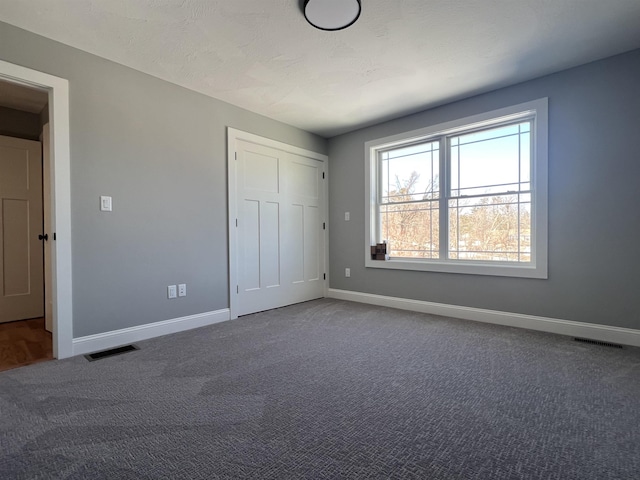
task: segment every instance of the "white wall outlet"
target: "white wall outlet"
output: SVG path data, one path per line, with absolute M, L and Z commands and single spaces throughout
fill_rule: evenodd
M 108 196 L 100 196 L 100 210 L 103 211 L 112 211 L 112 197 Z
M 167 287 L 168 297 L 170 299 L 177 298 L 177 290 L 176 285 L 171 285 Z
M 345 212 L 345 213 L 344 217 L 345 221 L 350 221 L 350 212 Z
M 187 295 L 186 288 L 186 284 L 179 284 L 178 287 L 178 296 L 180 297 L 184 297 Z
M 350 277 L 351 275 L 351 273 L 350 268 L 345 268 L 345 277 Z

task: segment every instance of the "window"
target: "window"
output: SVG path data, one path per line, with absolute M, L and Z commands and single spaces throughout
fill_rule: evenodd
M 368 202 L 366 266 L 370 267 L 540 278 L 547 278 L 547 98 L 392 137 L 372 141 L 366 143 L 367 193 Z M 381 242 L 388 242 L 389 261 L 371 260 L 369 246 Z

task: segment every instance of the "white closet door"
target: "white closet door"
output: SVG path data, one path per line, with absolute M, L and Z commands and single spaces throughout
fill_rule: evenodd
M 239 140 L 236 145 L 237 233 L 237 275 L 238 315 L 242 315 L 318 298 L 324 296 L 324 276 L 323 187 L 322 182 L 323 162 L 260 144 Z

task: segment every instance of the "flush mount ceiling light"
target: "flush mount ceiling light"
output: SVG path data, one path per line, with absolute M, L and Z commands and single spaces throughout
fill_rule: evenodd
M 322 30 L 333 31 L 344 29 L 355 23 L 360 15 L 361 9 L 361 4 L 360 0 L 305 0 L 303 8 L 305 17 L 310 24 L 315 27 Z

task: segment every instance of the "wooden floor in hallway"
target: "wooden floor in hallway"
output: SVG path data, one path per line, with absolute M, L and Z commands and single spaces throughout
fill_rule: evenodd
M 33 319 L 4 323 L 0 324 L 0 371 L 3 371 L 39 362 L 53 359 L 52 340 L 52 334 L 45 330 L 45 323 L 44 318 Z

